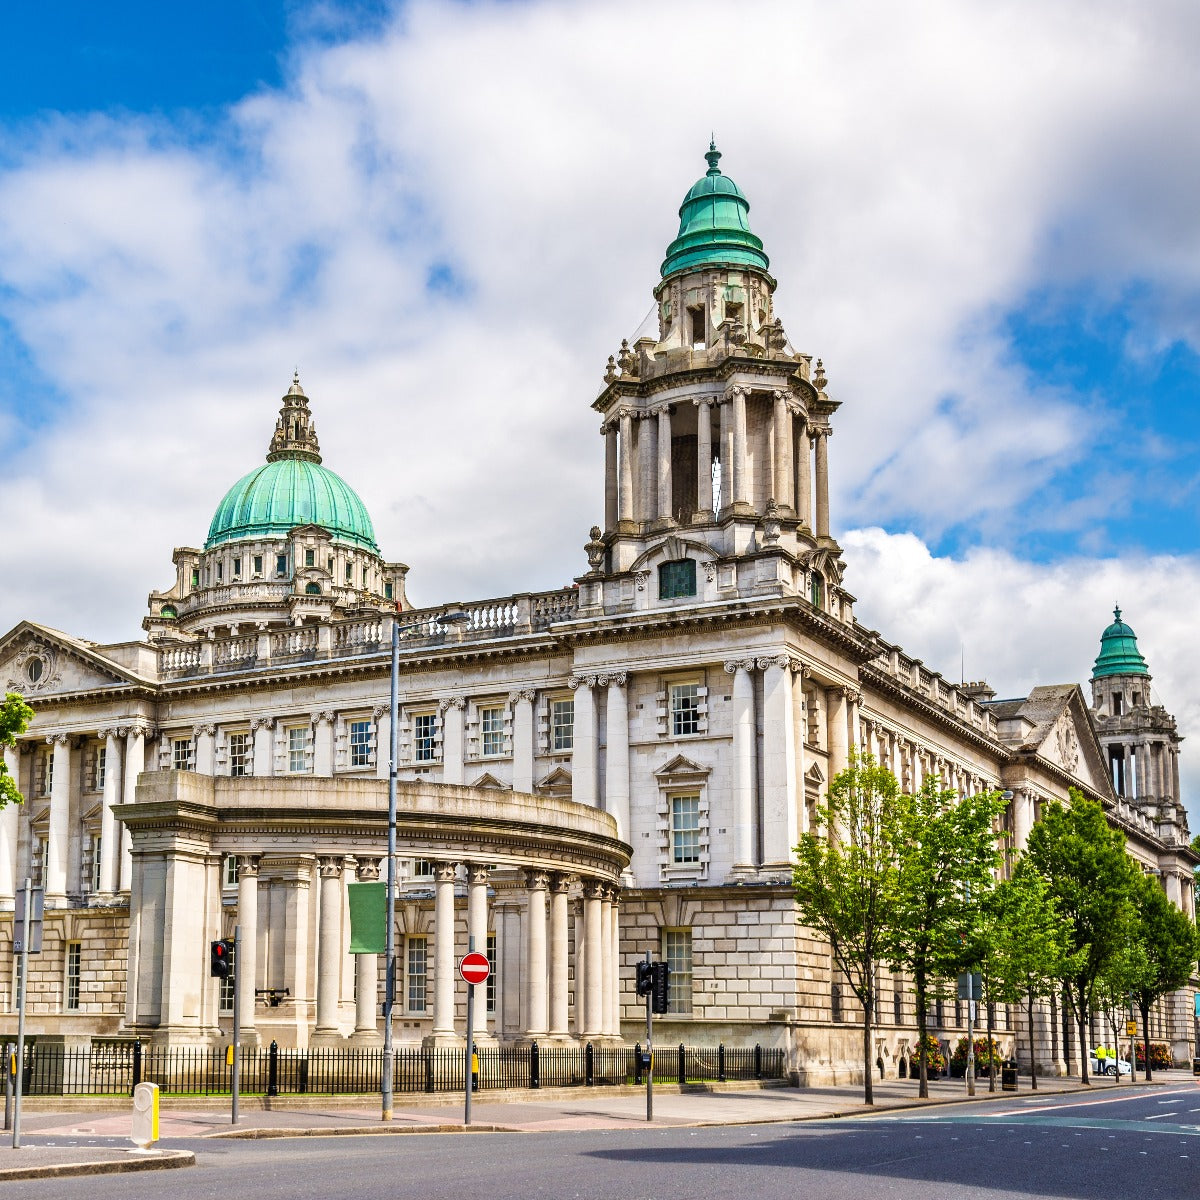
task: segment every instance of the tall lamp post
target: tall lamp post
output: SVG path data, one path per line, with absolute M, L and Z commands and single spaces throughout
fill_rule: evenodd
M 395 920 L 398 744 L 398 689 L 400 636 L 403 632 L 429 625 L 428 620 L 401 626 L 397 618 L 392 623 L 390 686 L 390 728 L 388 802 L 388 834 L 386 898 L 384 1031 L 384 1045 L 381 1077 L 382 1121 L 391 1121 L 393 1114 L 393 1041 L 392 1017 L 395 994 Z M 436 617 L 433 623 L 443 628 L 461 628 L 471 623 L 470 614 L 460 609 L 450 609 Z

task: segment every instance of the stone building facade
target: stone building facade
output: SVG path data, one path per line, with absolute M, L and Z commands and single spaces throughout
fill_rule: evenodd
M 999 702 L 985 683 L 954 684 L 856 621 L 829 512 L 829 445 L 837 410 L 821 360 L 795 349 L 774 308 L 775 281 L 741 193 L 712 147 L 706 174 L 689 190 L 657 284 L 658 330 L 610 358 L 595 409 L 605 441 L 604 520 L 586 543 L 587 568 L 573 588 L 418 610 L 406 598 L 407 565 L 382 558 L 366 508 L 350 486 L 323 465 L 308 398 L 296 378 L 284 398 L 265 464 L 238 481 L 220 502 L 202 548 L 176 549 L 174 584 L 150 595 L 143 639 L 103 646 L 26 621 L 0 639 L 0 683 L 27 696 L 37 716 L 9 763 L 28 802 L 0 815 L 0 910 L 28 876 L 47 893 L 46 948 L 29 979 L 33 1029 L 67 1038 L 135 1036 L 166 1043 L 212 1043 L 228 1037 L 231 992 L 207 976 L 207 942 L 242 926 L 241 998 L 248 1037 L 287 1045 L 379 1043 L 379 962 L 348 954 L 347 883 L 378 878 L 386 840 L 391 633 L 400 628 L 397 784 L 400 792 L 397 1040 L 452 1040 L 462 1028 L 463 989 L 453 969 L 470 936 L 493 957 L 483 1036 L 503 1041 L 636 1038 L 642 1009 L 633 989 L 634 963 L 649 951 L 674 967 L 665 1040 L 784 1046 L 798 1080 L 848 1078 L 861 1068 L 858 1012 L 832 972 L 828 949 L 798 924 L 790 894 L 791 850 L 854 747 L 885 762 L 909 790 L 932 774 L 965 795 L 994 788 L 1008 793 L 1007 845 L 1019 850 L 1043 804 L 1075 787 L 1102 803 L 1135 857 L 1189 913 L 1194 857 L 1179 792 L 1175 722 L 1150 700 L 1148 673 L 1127 625 L 1106 629 L 1088 703 L 1074 683 Z M 914 1044 L 915 1018 L 909 981 L 884 979 L 877 1047 L 889 1073 Z M 1060 1071 L 1080 1053 L 1071 1026 L 1048 1008 L 1037 1031 L 1039 1070 Z M 1155 1011 L 1155 1033 L 1190 1055 L 1191 1016 L 1177 1000 Z M 950 1041 L 965 1031 L 965 1013 L 944 999 L 932 1015 L 937 1034 Z M 0 1026 L 15 1024 L 12 955 L 0 958 Z M 1021 1014 L 1000 1009 L 997 1030 L 1010 1044 Z

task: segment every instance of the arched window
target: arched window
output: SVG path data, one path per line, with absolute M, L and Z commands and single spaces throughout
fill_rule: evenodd
M 666 599 L 695 596 L 697 591 L 696 576 L 696 562 L 692 559 L 682 559 L 663 563 L 659 569 L 659 599 Z
M 175 619 L 177 616 L 177 609 L 172 605 L 164 605 L 160 611 L 160 616 L 165 619 Z
M 311 582 L 306 585 L 305 590 L 305 595 L 321 595 L 321 589 L 319 584 L 315 582 Z
M 810 591 L 810 598 L 811 602 L 815 607 L 824 609 L 824 580 L 822 575 L 818 572 L 814 571 L 811 576 Z

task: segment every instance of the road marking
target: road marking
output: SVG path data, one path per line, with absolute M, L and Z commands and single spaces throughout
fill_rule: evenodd
M 1178 1112 L 1169 1112 L 1171 1113 L 1155 1114 L 1151 1115 L 1145 1118 L 1145 1120 L 1151 1120 L 1160 1119 L 1166 1117 L 1176 1117 L 1180 1115 Z

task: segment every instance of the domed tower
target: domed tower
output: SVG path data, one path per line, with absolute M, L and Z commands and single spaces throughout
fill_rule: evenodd
M 656 288 L 657 332 L 626 341 L 608 363 L 603 391 L 594 403 L 606 441 L 605 521 L 587 546 L 591 573 L 580 581 L 583 607 L 621 605 L 631 587 L 649 603 L 776 593 L 798 593 L 833 617 L 849 622 L 851 598 L 840 589 L 843 566 L 829 523 L 827 440 L 838 404 L 829 398 L 822 363 L 794 350 L 772 304 L 776 285 L 762 241 L 749 228 L 749 203 L 739 186 L 720 169 L 721 153 L 710 143 L 706 174 L 688 190 L 680 207 L 678 233 L 667 249 Z
M 1186 812 L 1180 800 L 1178 754 L 1182 738 L 1177 734 L 1176 719 L 1152 699 L 1150 673 L 1132 628 L 1122 620 L 1120 607 L 1114 609 L 1114 621 L 1101 634 L 1100 650 L 1091 677 L 1093 719 L 1109 765 L 1114 791 L 1156 821 L 1159 835 L 1171 841 L 1188 839 Z
M 264 464 L 240 479 L 226 493 L 213 516 L 203 550 L 185 547 L 175 550 L 176 584 L 169 592 L 152 592 L 144 628 L 157 640 L 219 630 L 264 629 L 405 606 L 404 579 L 408 568 L 402 563 L 385 563 L 380 556 L 370 516 L 358 495 L 342 478 L 323 465 L 307 397 L 296 374 L 283 400 Z

